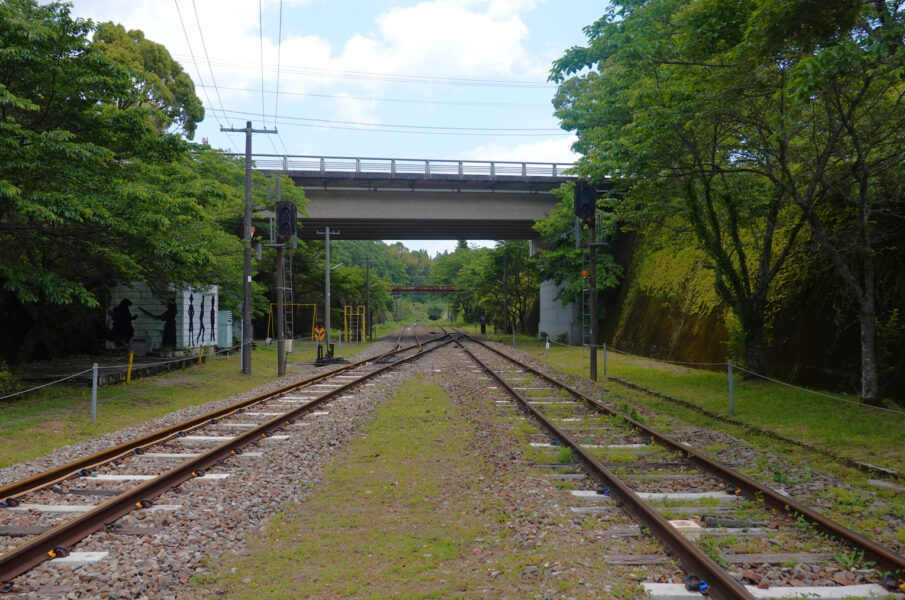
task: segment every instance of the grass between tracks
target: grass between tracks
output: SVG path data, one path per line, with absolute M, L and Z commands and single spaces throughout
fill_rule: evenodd
M 434 383 L 414 379 L 401 385 L 396 396 L 381 407 L 376 417 L 328 470 L 314 498 L 302 504 L 290 507 L 268 527 L 263 538 L 251 541 L 251 556 L 227 557 L 218 574 L 199 583 L 231 598 L 451 598 L 470 588 L 475 583 L 456 566 L 482 531 L 481 521 L 468 517 L 474 507 L 461 507 L 464 490 L 450 484 L 450 478 L 477 482 L 481 469 L 480 461 L 464 457 L 472 435 L 443 389 Z
M 389 599 L 535 597 L 540 589 L 550 596 L 579 598 L 602 597 L 637 598 L 637 582 L 618 583 L 620 592 L 608 595 L 598 591 L 607 577 L 618 580 L 619 566 L 604 573 L 589 566 L 598 562 L 601 550 L 575 534 L 570 517 L 549 520 L 525 506 L 522 482 L 533 469 L 498 458 L 491 425 L 484 421 L 472 422 L 470 405 L 451 401 L 444 389 L 429 379 L 412 379 L 399 386 L 392 398 L 385 402 L 359 438 L 353 440 L 328 468 L 312 499 L 289 507 L 271 521 L 260 538 L 250 539 L 248 555 L 223 557 L 212 575 L 199 578 L 194 585 L 217 598 L 248 599 L 342 598 Z M 545 531 L 536 528 L 526 539 L 526 520 L 544 524 Z M 594 578 L 594 586 L 584 587 L 582 577 Z
M 276 346 L 259 344 L 252 354 L 252 375 L 242 375 L 239 354 L 209 358 L 204 364 L 135 380 L 128 384 L 123 383 L 99 387 L 96 424 L 90 422 L 91 390 L 89 386 L 55 385 L 18 397 L 0 401 L 0 468 L 40 456 L 57 448 L 140 423 L 182 408 L 220 399 L 272 382 L 277 376 Z M 289 358 L 293 361 L 310 361 L 314 359 L 314 346 L 296 344 L 295 352 Z M 351 357 L 367 345 L 343 345 L 342 354 Z
M 734 380 L 735 412 L 734 419 L 786 437 L 818 446 L 855 460 L 865 461 L 902 472 L 905 464 L 905 415 L 848 403 L 842 400 L 822 396 L 755 378 L 746 378 L 736 370 Z M 607 351 L 607 374 L 688 402 L 722 416 L 730 417 L 727 371 L 711 371 L 664 363 Z M 676 416 L 691 422 L 737 433 L 737 427 L 721 424 L 687 408 L 630 388 L 603 377 L 603 359 L 601 350 L 598 354 L 598 373 L 601 387 L 642 403 L 663 414 Z M 547 357 L 543 341 L 518 336 L 515 348 L 566 372 L 585 377 L 588 373 L 583 349 L 552 344 Z M 502 336 L 503 343 L 511 344 L 511 336 Z M 857 397 L 841 396 L 856 403 Z
M 736 421 L 823 449 L 842 457 L 888 467 L 902 474 L 905 463 L 905 415 L 874 409 L 755 378 L 745 378 L 737 371 L 734 383 Z M 756 448 L 780 454 L 786 458 L 786 467 L 778 466 L 764 453 L 750 464 L 742 465 L 742 470 L 769 485 L 778 486 L 808 482 L 813 470 L 833 473 L 857 487 L 877 492 L 887 503 L 875 502 L 871 494 L 859 494 L 843 488 L 830 488 L 817 493 L 832 510 L 832 518 L 870 535 L 880 535 L 886 543 L 905 545 L 905 528 L 889 528 L 888 518 L 901 519 L 905 513 L 905 495 L 897 490 L 879 490 L 865 487 L 871 476 L 844 466 L 831 458 L 766 437 L 747 432 L 741 427 L 711 418 L 697 411 L 621 384 L 603 376 L 603 355 L 598 352 L 599 387 L 604 391 L 619 395 L 610 397 L 617 410 L 637 418 L 636 406 L 644 406 L 657 412 L 658 416 L 647 424 L 660 429 L 668 428 L 678 419 L 682 421 L 744 438 Z M 684 401 L 721 416 L 730 417 L 727 373 L 690 368 L 612 352 L 607 352 L 607 374 Z M 569 373 L 588 377 L 585 349 L 554 344 L 546 351 L 542 340 L 517 336 L 516 349 Z M 714 443 L 701 449 L 706 453 L 717 452 L 726 448 Z M 496 335 L 494 339 L 509 344 L 512 337 Z M 464 327 L 465 331 L 474 332 L 475 327 Z M 855 403 L 856 397 L 842 396 Z

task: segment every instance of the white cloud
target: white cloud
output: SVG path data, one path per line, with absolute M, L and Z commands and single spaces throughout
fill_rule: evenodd
M 522 45 L 529 35 L 527 27 L 514 10 L 494 10 L 501 0 L 490 2 L 487 11 L 469 9 L 468 3 L 445 0 L 435 0 L 408 7 L 391 9 L 377 18 L 379 37 L 369 49 L 369 53 L 353 53 L 347 48 L 340 60 L 369 65 L 376 71 L 403 73 L 437 73 L 447 76 L 486 78 L 498 77 L 543 78 L 546 67 L 534 59 Z M 510 5 L 527 3 L 508 0 L 503 4 Z
M 380 119 L 376 114 L 377 102 L 372 100 L 365 100 L 354 98 L 350 98 L 347 93 L 340 93 L 334 100 L 334 112 L 332 118 L 335 120 L 359 123 L 379 123 Z M 356 126 L 364 128 L 373 128 L 369 126 Z
M 577 139 L 573 136 L 564 136 L 558 138 L 554 138 L 509 146 L 496 143 L 491 143 L 469 150 L 463 151 L 458 158 L 475 160 L 516 161 L 570 163 L 574 162 L 580 157 L 570 147 Z
M 368 35 L 353 34 L 337 53 L 323 37 L 316 35 L 292 35 L 290 26 L 285 22 L 281 54 L 281 89 L 333 88 L 338 83 L 372 89 L 378 85 L 373 81 L 335 77 L 312 76 L 311 69 L 323 76 L 326 72 L 347 71 L 447 77 L 545 79 L 547 66 L 523 48 L 530 31 L 518 15 L 536 6 L 537 0 L 428 0 L 404 7 L 391 8 L 376 17 L 376 31 Z M 217 84 L 222 87 L 259 87 L 261 46 L 258 27 L 258 3 L 242 0 L 197 0 L 197 21 L 193 4 L 187 0 L 179 0 L 177 4 L 203 81 L 210 84 L 210 74 L 205 58 L 204 46 L 212 62 Z M 179 60 L 194 79 L 198 79 L 175 4 L 156 0 L 132 0 L 128 2 L 111 2 L 107 0 L 74 0 L 74 15 L 121 23 L 128 29 L 141 29 L 149 39 L 162 44 Z M 265 35 L 263 51 L 265 83 L 272 84 L 276 77 L 277 52 L 275 31 L 269 31 L 266 21 L 278 7 L 277 0 L 265 1 Z M 221 89 L 224 101 L 234 95 L 234 91 Z M 308 4 L 313 0 L 295 0 L 294 4 Z M 199 19 L 204 37 L 204 45 L 198 30 Z

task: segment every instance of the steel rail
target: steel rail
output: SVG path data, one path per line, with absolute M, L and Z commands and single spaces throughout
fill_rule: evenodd
M 188 460 L 157 477 L 133 488 L 64 523 L 57 526 L 0 556 L 0 584 L 6 584 L 16 577 L 55 556 L 56 548 L 68 548 L 88 536 L 143 505 L 145 500 L 151 500 L 193 478 L 201 475 L 204 470 L 235 454 L 246 446 L 259 441 L 328 400 L 367 380 L 452 342 L 452 336 L 447 340 L 425 350 L 419 342 L 417 352 L 373 371 L 354 381 L 346 383 L 253 429 L 239 435 L 228 442 L 196 457 Z
M 49 486 L 69 478 L 81 471 L 95 467 L 129 455 L 136 450 L 155 445 L 204 425 L 213 419 L 221 419 L 275 395 L 284 394 L 295 389 L 309 385 L 386 356 L 408 349 L 399 347 L 400 334 L 393 348 L 387 352 L 372 358 L 348 364 L 332 370 L 287 385 L 277 389 L 191 419 L 115 446 L 51 469 L 28 478 L 0 487 L 0 502 L 13 499 Z
M 606 406 L 598 401 L 520 361 L 510 357 L 480 340 L 465 334 L 472 341 L 513 362 L 549 382 L 563 388 L 595 409 L 623 419 L 659 444 L 681 453 L 700 468 L 731 483 L 744 497 L 754 500 L 761 499 L 770 506 L 785 513 L 799 514 L 816 528 L 831 537 L 843 542 L 864 553 L 865 558 L 874 561 L 878 568 L 892 572 L 901 577 L 905 574 L 905 557 L 824 516 L 812 509 L 764 485 L 676 440 Z
M 611 495 L 621 501 L 624 509 L 640 522 L 644 523 L 680 562 L 687 573 L 695 573 L 708 583 L 710 593 L 714 598 L 753 600 L 754 596 L 739 582 L 687 539 L 660 514 L 586 450 L 535 408 L 503 378 L 460 342 L 456 340 L 462 349 L 498 382 L 516 401 L 522 408 L 534 416 L 548 432 L 573 450 L 588 473 L 599 483 L 604 483 L 611 488 Z M 510 358 L 517 364 L 522 364 Z

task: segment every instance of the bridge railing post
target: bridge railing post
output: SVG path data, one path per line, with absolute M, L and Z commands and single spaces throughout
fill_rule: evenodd
M 288 169 L 288 158 L 289 157 L 285 156 L 282 159 L 282 168 L 284 172 L 289 170 Z
M 463 162 L 462 161 L 458 161 L 458 174 L 459 176 L 463 176 L 464 172 L 463 166 Z
M 324 157 L 320 157 L 319 164 L 320 162 L 320 170 L 321 172 L 325 172 L 325 159 Z
M 490 174 L 491 176 L 495 176 L 495 163 L 491 161 L 490 164 Z
M 431 172 L 430 167 L 430 162 L 429 160 L 425 160 L 425 175 L 429 176 Z
M 557 176 L 557 165 L 558 164 L 554 163 L 552 165 L 552 176 L 555 177 Z
M 521 167 L 522 176 L 527 176 L 527 163 L 522 162 Z
M 391 159 L 390 168 L 391 166 L 391 174 L 394 175 L 396 174 L 396 161 L 395 159 Z
M 355 162 L 355 172 L 360 174 L 361 170 L 361 159 L 356 157 Z

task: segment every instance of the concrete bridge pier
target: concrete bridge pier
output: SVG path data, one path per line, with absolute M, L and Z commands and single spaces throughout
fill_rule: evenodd
M 581 345 L 582 339 L 580 305 L 574 302 L 564 305 L 556 297 L 564 285 L 558 285 L 549 279 L 540 284 L 540 311 L 538 329 L 539 333 L 546 333 L 552 341 L 572 345 Z

